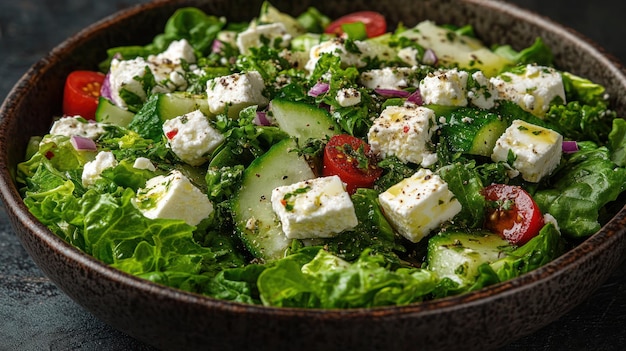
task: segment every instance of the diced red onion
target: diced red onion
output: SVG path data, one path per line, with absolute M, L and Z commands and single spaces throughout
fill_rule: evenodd
M 565 153 L 573 153 L 578 151 L 579 149 L 576 141 L 563 141 L 562 144 L 562 151 Z
M 219 40 L 213 40 L 212 46 L 211 47 L 211 51 L 214 53 L 220 53 L 222 50 L 224 46 L 224 44 Z
M 406 100 L 407 102 L 415 104 L 420 106 L 423 105 L 423 100 L 420 92 L 418 88 L 417 90 L 409 95 Z
M 410 94 L 408 91 L 391 89 L 374 89 L 375 92 L 380 95 L 386 97 L 390 98 L 394 97 L 401 98 L 405 98 L 409 96 Z
M 260 126 L 269 126 L 271 125 L 271 121 L 267 118 L 267 114 L 265 112 L 261 111 L 257 111 L 256 116 L 253 121 L 254 124 Z
M 330 87 L 328 83 L 318 82 L 308 91 L 308 95 L 314 97 L 316 97 L 327 92 L 329 88 Z
M 423 56 L 422 61 L 425 64 L 434 66 L 435 65 L 438 63 L 438 58 L 435 53 L 432 49 L 426 49 L 426 50 Z
M 111 88 L 110 83 L 110 73 L 107 73 L 104 79 L 103 83 L 101 87 L 100 94 L 101 96 L 110 100 L 112 100 Z
M 78 151 L 97 151 L 97 147 L 95 142 L 92 139 L 76 135 L 73 135 L 70 140 L 71 143 L 74 148 Z

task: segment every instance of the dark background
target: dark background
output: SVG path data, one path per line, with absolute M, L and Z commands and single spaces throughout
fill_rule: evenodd
M 0 202 L 0 350 L 152 350 L 142 344 L 102 323 L 71 300 L 59 290 L 39 270 L 21 247 L 9 225 L 4 208 Z M 31 65 L 66 38 L 92 23 L 121 9 L 148 0 L 111 0 L 93 1 L 71 0 L 26 0 L 16 1 L 0 0 L 0 100 L 4 99 L 12 87 Z M 534 334 L 521 339 L 502 349 L 502 351 L 529 350 L 624 350 L 626 343 L 626 262 L 588 300 L 561 318 Z M 598 44 L 622 62 L 626 62 L 626 29 L 621 0 L 571 1 L 553 1 L 515 0 L 510 2 L 539 13 L 579 32 Z

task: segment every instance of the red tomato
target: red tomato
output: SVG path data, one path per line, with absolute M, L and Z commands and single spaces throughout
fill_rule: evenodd
M 105 77 L 102 73 L 91 71 L 75 71 L 70 73 L 66 79 L 64 88 L 63 105 L 63 114 L 70 116 L 79 115 L 87 119 L 94 119 L 101 88 Z
M 347 190 L 351 195 L 355 192 L 357 188 L 365 188 L 373 186 L 374 182 L 379 178 L 383 170 L 376 165 L 375 159 L 370 150 L 370 146 L 361 139 L 345 134 L 332 136 L 324 149 L 323 168 L 322 175 L 327 176 L 337 175 L 347 186 Z
M 496 233 L 513 244 L 518 245 L 522 245 L 527 242 L 538 234 L 544 224 L 542 213 L 537 205 L 528 192 L 518 186 L 507 185 L 503 184 L 493 184 L 483 189 L 483 196 L 491 203 L 487 210 L 487 215 L 485 223 L 486 228 Z
M 340 25 L 347 23 L 361 22 L 365 25 L 367 36 L 370 38 L 379 36 L 386 33 L 387 27 L 386 21 L 383 15 L 377 12 L 371 11 L 362 11 L 358 12 L 355 12 L 341 17 L 332 22 L 326 27 L 325 32 L 328 33 L 340 35 L 343 33 Z

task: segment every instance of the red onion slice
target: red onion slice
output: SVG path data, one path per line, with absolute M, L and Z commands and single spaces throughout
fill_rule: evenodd
M 308 91 L 308 95 L 314 97 L 316 97 L 327 92 L 328 92 L 329 88 L 330 87 L 328 83 L 324 83 L 321 82 L 317 83 Z
M 73 135 L 70 140 L 71 143 L 74 148 L 78 151 L 97 151 L 97 147 L 95 142 L 92 139 L 76 135 Z
M 224 47 L 224 45 L 220 40 L 214 39 L 211 48 L 211 52 L 219 54 L 222 50 Z
M 438 58 L 435 53 L 432 49 L 426 49 L 426 50 L 423 56 L 422 61 L 425 64 L 435 66 L 438 62 Z
M 420 106 L 423 105 L 423 100 L 420 92 L 418 88 L 416 91 L 412 93 L 407 97 L 406 102 L 412 103 Z
M 267 118 L 267 114 L 266 113 L 261 111 L 257 111 L 256 116 L 253 121 L 254 124 L 258 126 L 269 126 L 271 125 L 271 121 Z
M 101 85 L 100 95 L 105 98 L 109 100 L 112 100 L 111 88 L 110 81 L 110 73 L 107 73 L 104 79 L 102 86 Z
M 405 98 L 409 96 L 410 94 L 408 91 L 391 89 L 374 89 L 375 92 L 380 95 L 389 98 L 397 97 L 395 98 Z
M 562 151 L 565 153 L 573 153 L 578 151 L 579 149 L 576 141 L 563 141 L 562 144 Z

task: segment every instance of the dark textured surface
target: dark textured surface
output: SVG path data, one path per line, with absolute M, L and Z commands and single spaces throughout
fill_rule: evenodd
M 15 238 L 3 208 L 0 212 L 0 350 L 146 350 L 150 348 L 109 327 L 78 306 L 59 290 L 39 271 Z M 140 1 L 83 2 L 78 0 L 48 1 L 25 0 L 18 3 L 0 2 L 0 77 L 0 96 L 4 97 L 11 87 L 30 65 L 63 39 L 94 21 L 123 7 Z M 505 350 L 621 350 L 626 343 L 626 333 L 623 326 L 626 321 L 626 265 L 623 264 L 596 293 L 571 312 L 545 328 L 506 347 Z M 523 6 L 534 8 L 559 22 L 566 23 L 590 37 L 626 62 L 626 55 L 620 42 L 625 30 L 619 22 L 620 11 L 615 9 L 619 1 L 595 1 L 597 2 L 569 1 L 567 5 L 535 1 L 515 1 Z M 219 345 L 207 345 L 210 349 Z

